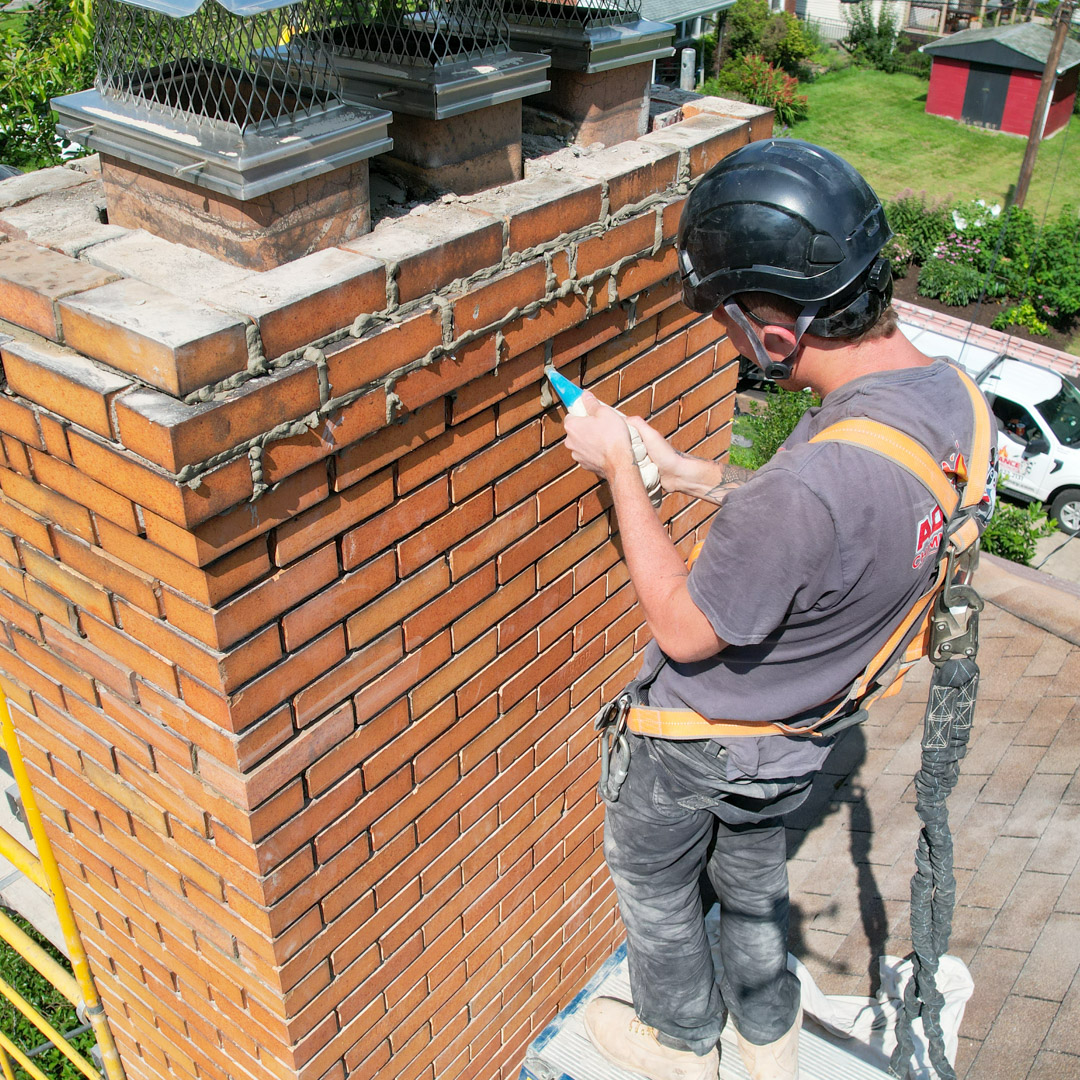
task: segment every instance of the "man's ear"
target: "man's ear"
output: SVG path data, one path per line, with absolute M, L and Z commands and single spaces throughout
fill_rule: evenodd
M 795 334 L 790 328 L 777 325 L 766 325 L 762 331 L 762 340 L 766 350 L 770 356 L 777 360 L 784 360 L 791 356 L 796 349 L 797 341 Z

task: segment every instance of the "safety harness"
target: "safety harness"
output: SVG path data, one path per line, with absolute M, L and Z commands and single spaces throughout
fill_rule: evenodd
M 846 443 L 887 458 L 921 482 L 937 502 L 944 519 L 933 580 L 858 677 L 823 717 L 805 726 L 774 722 L 706 718 L 690 709 L 660 709 L 638 703 L 636 692 L 626 692 L 605 706 L 595 721 L 601 737 L 601 794 L 614 802 L 627 773 L 631 754 L 626 732 L 662 739 L 721 739 L 783 735 L 815 739 L 829 737 L 865 719 L 870 704 L 899 691 L 905 673 L 926 655 L 934 666 L 924 724 L 921 765 L 915 777 L 917 812 L 922 822 L 911 889 L 911 923 L 913 976 L 908 985 L 889 1072 L 905 1077 L 913 1046 L 911 1022 L 920 1016 L 929 1044 L 931 1061 L 941 1080 L 956 1080 L 946 1056 L 940 1018 L 943 999 L 935 984 L 939 961 L 948 944 L 955 898 L 952 843 L 945 800 L 956 782 L 969 737 L 979 674 L 975 660 L 978 644 L 978 615 L 984 604 L 969 582 L 977 561 L 980 530 L 976 515 L 991 475 L 992 430 L 980 390 L 963 371 L 956 369 L 973 405 L 974 437 L 970 459 L 959 458 L 949 472 L 917 441 L 887 424 L 863 418 L 846 419 L 829 426 L 809 441 Z

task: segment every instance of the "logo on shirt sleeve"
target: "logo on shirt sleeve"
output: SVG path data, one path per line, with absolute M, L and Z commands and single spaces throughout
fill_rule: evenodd
M 944 520 L 941 508 L 936 505 L 930 514 L 923 518 L 918 525 L 915 554 L 912 565 L 912 569 L 919 569 L 930 556 L 938 550 L 943 536 Z

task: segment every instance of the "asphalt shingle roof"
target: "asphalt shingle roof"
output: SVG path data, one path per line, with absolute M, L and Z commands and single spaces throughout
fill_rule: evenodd
M 1015 55 L 1013 66 L 1029 70 L 1041 70 L 1049 56 L 1054 34 L 1051 26 L 1035 23 L 1020 23 L 961 31 L 922 46 L 921 51 L 958 59 L 967 59 L 992 63 L 1006 63 L 1009 52 Z M 1067 39 L 1057 70 L 1059 75 L 1080 64 L 1080 43 Z

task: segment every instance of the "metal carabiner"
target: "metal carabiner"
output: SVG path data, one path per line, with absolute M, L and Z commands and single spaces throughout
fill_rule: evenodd
M 600 771 L 599 792 L 606 802 L 616 802 L 623 784 L 627 778 L 631 754 L 629 741 L 626 735 L 628 712 L 633 700 L 630 694 L 625 693 L 603 707 L 594 723 L 600 733 Z

